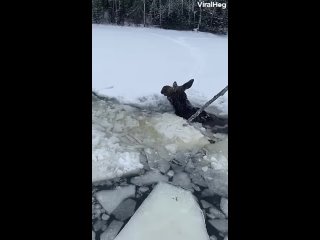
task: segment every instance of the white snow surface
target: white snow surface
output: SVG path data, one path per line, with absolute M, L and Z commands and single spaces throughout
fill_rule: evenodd
M 209 238 L 206 228 L 203 214 L 199 206 L 191 192 L 179 188 L 166 183 L 159 183 L 153 190 L 147 198 L 116 237 L 115 240 L 165 240 L 208 240 Z
M 193 86 L 187 90 L 187 94 L 191 102 L 197 105 L 201 105 L 210 99 L 228 84 L 228 37 L 224 36 L 219 36 L 209 33 L 167 30 L 152 28 L 145 28 L 125 27 L 105 25 L 98 25 L 92 24 L 92 69 L 93 89 L 100 94 L 115 97 L 125 103 L 155 104 L 160 100 L 166 99 L 159 93 L 164 85 L 171 85 L 176 80 L 179 86 L 191 79 L 195 79 Z M 228 113 L 228 92 L 212 104 L 218 108 L 219 112 L 224 115 Z

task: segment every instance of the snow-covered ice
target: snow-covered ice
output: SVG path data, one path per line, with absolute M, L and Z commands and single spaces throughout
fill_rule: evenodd
M 171 113 L 164 113 L 154 112 L 148 113 L 138 108 L 118 103 L 112 100 L 104 101 L 93 97 L 92 109 L 92 181 L 94 182 L 122 176 L 128 174 L 138 173 L 143 167 L 143 157 L 151 168 L 158 169 L 163 172 L 169 171 L 169 164 L 162 161 L 168 161 L 176 155 L 190 151 L 196 152 L 206 146 L 208 152 L 212 152 L 216 154 L 221 154 L 210 149 L 211 147 L 207 137 L 197 128 L 191 125 L 188 125 L 186 120 Z M 210 155 L 206 158 L 213 163 L 220 168 L 226 168 L 226 164 L 219 164 L 219 158 Z M 217 159 L 218 163 L 213 160 Z
M 201 105 L 210 99 L 228 84 L 228 38 L 225 36 L 219 36 L 208 33 L 198 33 L 187 31 L 180 31 L 157 29 L 96 25 L 92 25 L 92 67 L 93 89 L 99 93 L 109 96 L 115 97 L 124 102 L 147 104 L 156 104 L 160 101 L 166 100 L 164 96 L 160 95 L 161 88 L 165 85 L 171 85 L 175 80 L 179 85 L 193 78 L 195 81 L 193 87 L 187 91 L 190 101 Z M 228 100 L 227 93 L 212 104 L 225 114 L 227 113 Z
M 99 202 L 103 207 L 109 214 L 113 212 L 124 199 L 131 197 L 135 195 L 135 187 L 134 185 L 130 185 L 128 186 L 118 187 L 117 189 L 113 190 L 103 190 L 96 193 L 96 197 Z
M 194 197 L 190 192 L 166 183 L 159 183 L 153 190 L 147 198 L 138 209 L 118 235 L 114 240 L 162 240 L 164 239 L 169 240 L 208 240 L 209 238 L 206 229 L 204 217 L 200 208 Z
M 120 230 L 124 223 L 116 220 L 113 220 L 108 227 L 100 236 L 100 240 L 114 240 L 116 236 Z

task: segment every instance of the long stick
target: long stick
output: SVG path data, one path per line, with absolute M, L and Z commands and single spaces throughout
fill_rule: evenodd
M 192 122 L 195 118 L 199 116 L 199 114 L 213 102 L 221 96 L 225 94 L 225 93 L 228 89 L 228 85 L 216 95 L 204 105 L 194 114 L 188 119 L 188 123 Z

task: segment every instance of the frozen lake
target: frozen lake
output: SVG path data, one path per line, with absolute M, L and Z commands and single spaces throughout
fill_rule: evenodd
M 93 25 L 93 76 L 93 91 L 97 92 L 92 97 L 92 240 L 130 240 L 135 239 L 144 240 L 159 237 L 157 231 L 165 232 L 167 240 L 185 240 L 193 238 L 211 240 L 226 240 L 228 236 L 228 136 L 223 134 L 214 134 L 197 123 L 187 124 L 186 120 L 175 115 L 172 107 L 168 101 L 160 92 L 162 87 L 177 81 L 179 85 L 191 79 L 195 79 L 193 87 L 186 92 L 193 105 L 201 105 L 211 98 L 228 84 L 227 63 L 227 38 L 207 33 L 188 32 L 157 29 Z M 211 105 L 207 110 L 217 114 L 228 115 L 228 95 L 226 94 Z M 143 226 L 148 222 L 148 227 Z

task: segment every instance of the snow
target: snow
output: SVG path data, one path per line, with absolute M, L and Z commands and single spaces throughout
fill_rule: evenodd
M 120 230 L 124 223 L 119 221 L 113 220 L 106 230 L 100 235 L 100 240 L 114 240 L 116 236 Z
M 93 89 L 99 93 L 117 98 L 123 102 L 156 104 L 158 102 L 166 98 L 160 94 L 161 88 L 166 85 L 171 85 L 175 80 L 180 85 L 191 79 L 196 79 L 191 89 L 187 90 L 188 97 L 192 103 L 203 104 L 210 99 L 228 84 L 228 38 L 225 36 L 218 36 L 213 34 L 196 32 L 167 30 L 159 29 L 126 27 L 99 25 L 92 25 L 92 67 Z M 227 92 L 223 97 L 219 98 L 213 105 L 217 106 L 224 114 L 227 114 L 228 98 Z
M 164 175 L 163 175 L 157 171 L 150 171 L 145 174 L 141 176 L 137 176 L 132 178 L 131 181 L 131 183 L 139 186 L 148 185 L 150 185 L 154 183 L 163 182 L 167 182 L 169 178 L 168 176 Z
M 209 238 L 206 230 L 205 221 L 201 210 L 194 197 L 190 192 L 166 183 L 159 183 L 150 194 L 131 218 L 115 239 L 116 240 L 164 240 L 162 239 L 171 240 L 208 240 Z
M 124 199 L 131 197 L 135 195 L 135 186 L 133 185 L 128 185 L 130 186 L 125 186 L 119 187 L 114 190 L 103 190 L 96 193 L 96 197 L 99 202 L 103 207 L 109 214 L 113 212 Z

